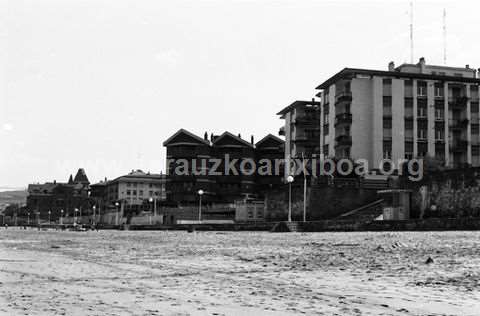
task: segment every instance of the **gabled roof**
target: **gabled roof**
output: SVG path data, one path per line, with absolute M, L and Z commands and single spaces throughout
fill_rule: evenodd
M 315 105 L 320 106 L 321 103 L 316 101 L 310 100 L 312 101 L 303 101 L 297 100 L 277 113 L 277 115 L 283 115 L 295 108 L 299 107 L 310 106 Z
M 254 147 L 254 145 L 246 141 L 239 137 L 234 135 L 227 131 L 225 132 L 214 140 L 213 143 L 214 145 L 220 142 L 221 140 L 226 138 L 230 138 L 243 145 L 249 147 Z
M 87 177 L 84 169 L 83 168 L 79 168 L 76 175 L 75 176 L 73 181 L 75 182 L 73 183 L 80 183 L 89 184 L 89 181 Z
M 275 142 L 280 145 L 285 143 L 285 141 L 277 137 L 272 134 L 269 134 L 267 135 L 255 144 L 255 147 L 261 147 L 261 145 L 269 140 L 271 140 Z
M 345 68 L 334 75 L 318 86 L 317 85 L 316 89 L 325 89 L 339 80 L 345 78 L 350 78 L 358 74 L 368 76 L 383 76 L 395 78 L 424 79 L 428 79 L 442 81 L 467 82 L 480 84 L 480 79 L 476 78 L 451 76 L 439 75 L 416 73 L 396 71 L 384 71 L 367 69 Z
M 167 146 L 175 143 L 172 142 L 178 137 L 181 135 L 184 135 L 199 143 L 207 145 L 210 145 L 210 142 L 182 128 L 182 129 L 179 130 L 174 134 L 166 140 L 163 142 L 163 146 Z

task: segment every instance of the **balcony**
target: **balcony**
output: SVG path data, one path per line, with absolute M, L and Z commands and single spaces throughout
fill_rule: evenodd
M 451 151 L 456 152 L 466 152 L 468 147 L 468 141 L 464 140 L 454 140 L 451 145 L 450 147 Z
M 335 116 L 335 122 L 334 126 L 336 127 L 343 124 L 352 124 L 352 114 L 348 113 L 342 113 Z
M 351 146 L 352 144 L 352 137 L 349 135 L 340 135 L 335 138 L 336 143 L 336 147 L 343 146 Z
M 466 107 L 468 99 L 468 97 L 464 96 L 460 96 L 462 97 L 450 97 L 449 100 L 449 106 L 453 109 L 462 109 Z
M 336 104 L 344 101 L 351 101 L 352 99 L 352 95 L 351 91 L 343 91 L 336 94 L 335 98 L 335 102 Z
M 299 116 L 293 119 L 292 123 L 298 125 L 310 125 L 308 126 L 315 125 L 319 125 L 320 121 L 320 119 L 318 116 L 310 115 L 302 115 L 304 116 Z
M 450 122 L 450 128 L 453 129 L 457 130 L 466 128 L 469 122 L 469 120 L 465 118 L 463 119 L 451 119 Z

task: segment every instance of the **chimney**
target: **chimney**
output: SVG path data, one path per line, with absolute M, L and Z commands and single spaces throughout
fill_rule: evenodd
M 418 66 L 419 64 L 420 68 L 420 73 L 425 73 L 425 66 L 426 64 L 424 56 L 423 58 L 422 56 L 419 60 Z
M 204 137 L 204 139 L 208 141 L 208 134 L 209 133 L 205 132 Z
M 312 101 L 312 104 L 316 103 L 315 102 L 315 98 L 313 97 L 311 101 Z
M 56 180 L 54 180 L 53 183 L 56 184 Z
M 241 138 L 241 134 L 239 132 L 238 137 L 239 138 Z
M 214 136 L 212 132 L 210 138 L 211 142 L 215 141 L 214 140 Z
M 470 69 L 470 67 L 468 63 L 465 67 L 466 69 Z
M 254 137 L 255 136 L 251 135 L 251 144 L 254 145 Z
M 392 72 L 395 71 L 395 65 L 393 61 L 391 61 L 388 65 L 388 71 Z

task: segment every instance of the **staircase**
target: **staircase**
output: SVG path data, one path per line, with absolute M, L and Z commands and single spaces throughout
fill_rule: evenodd
M 383 213 L 382 205 L 383 199 L 378 200 L 373 202 L 340 215 L 335 219 L 340 220 L 353 220 L 361 222 L 368 222 L 372 221 Z

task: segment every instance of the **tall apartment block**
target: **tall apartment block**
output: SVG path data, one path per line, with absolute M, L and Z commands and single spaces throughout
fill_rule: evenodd
M 311 158 L 319 155 L 320 153 L 319 141 L 320 135 L 320 107 L 321 103 L 313 99 L 310 101 L 295 101 L 276 114 L 282 119 L 284 119 L 284 126 L 280 128 L 279 135 L 285 136 L 285 160 L 288 167 L 290 159 L 306 157 L 304 158 Z
M 479 89 L 480 81 L 475 70 L 467 66 L 463 68 L 427 65 L 422 57 L 417 64 L 403 64 L 395 68 L 393 62 L 389 63 L 388 71 L 345 68 L 318 86 L 321 98 L 320 115 L 320 153 L 325 157 L 349 157 L 355 159 L 367 159 L 371 168 L 376 168 L 384 157 L 396 162 L 402 159 L 409 159 L 428 156 L 441 160 L 449 167 L 459 167 L 469 165 L 480 166 Z

